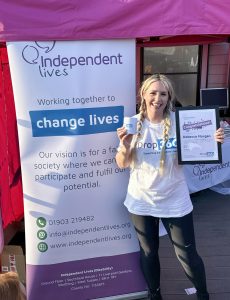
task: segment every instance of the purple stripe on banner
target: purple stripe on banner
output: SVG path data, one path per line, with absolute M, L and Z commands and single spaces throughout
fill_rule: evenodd
M 50 265 L 27 265 L 27 284 L 28 300 L 48 300 L 53 299 L 58 300 L 62 300 L 66 299 L 71 300 L 87 300 L 132 293 L 146 291 L 146 285 L 139 266 L 139 252 L 127 254 L 89 259 L 62 263 Z

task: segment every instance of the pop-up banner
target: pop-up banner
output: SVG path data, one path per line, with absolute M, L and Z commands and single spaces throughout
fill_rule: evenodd
M 128 171 L 119 169 L 115 162 L 115 155 L 118 144 L 116 129 L 123 124 L 123 117 L 135 114 L 135 40 L 109 40 L 103 41 L 23 42 L 11 42 L 7 44 L 15 100 L 19 138 L 23 186 L 25 215 L 27 281 L 28 300 L 61 300 L 65 299 L 80 300 L 106 298 L 106 300 L 122 294 L 126 300 L 130 295 L 141 294 L 146 289 L 139 267 L 139 246 L 127 212 L 123 205 L 128 179 Z
M 226 138 L 226 141 L 221 145 L 222 149 L 222 163 L 218 164 L 204 164 L 184 165 L 183 167 L 186 179 L 190 193 L 194 193 L 198 191 L 213 187 L 213 186 L 226 181 L 230 179 L 230 160 L 229 155 L 230 147 L 230 143 Z

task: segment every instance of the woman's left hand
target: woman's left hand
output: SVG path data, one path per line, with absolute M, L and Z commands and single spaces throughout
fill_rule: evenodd
M 215 141 L 222 143 L 224 143 L 224 129 L 222 128 L 218 128 L 215 133 L 214 135 Z

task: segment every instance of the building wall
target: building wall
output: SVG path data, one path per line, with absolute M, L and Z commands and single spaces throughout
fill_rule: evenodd
M 207 68 L 207 78 L 206 87 L 210 88 L 215 87 L 228 87 L 229 83 L 229 54 L 230 48 L 229 43 L 220 43 L 216 44 L 210 44 L 209 47 L 208 55 Z

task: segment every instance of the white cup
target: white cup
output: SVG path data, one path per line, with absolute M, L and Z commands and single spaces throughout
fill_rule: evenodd
M 127 134 L 136 134 L 137 132 L 137 125 L 138 119 L 135 117 L 124 117 L 124 121 L 123 125 L 126 129 L 127 130 Z

